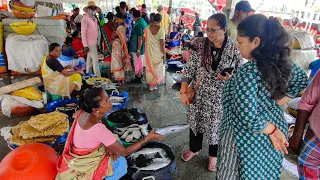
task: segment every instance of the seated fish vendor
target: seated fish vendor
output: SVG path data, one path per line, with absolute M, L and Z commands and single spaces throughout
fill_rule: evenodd
M 178 30 L 177 26 L 175 26 L 174 25 L 173 30 L 169 35 L 169 39 L 167 39 L 165 44 L 166 48 L 173 48 L 179 46 L 180 46 L 181 40 L 181 34 Z M 179 29 L 180 31 L 180 28 Z
M 127 173 L 127 163 L 125 157 L 138 150 L 146 143 L 151 140 L 158 140 L 162 139 L 162 136 L 152 131 L 143 139 L 128 147 L 124 148 L 111 131 L 107 129 L 105 125 L 101 121 L 102 116 L 110 111 L 112 107 L 111 101 L 106 92 L 100 88 L 94 88 L 86 90 L 82 99 L 80 99 L 79 103 L 81 110 L 74 121 L 69 133 L 64 150 L 57 164 L 58 172 L 56 180 L 64 180 L 77 179 L 81 174 L 81 179 L 88 179 L 101 180 L 105 178 L 105 180 L 118 180 Z
M 188 29 L 187 33 L 184 34 L 182 38 L 183 47 L 189 47 L 187 46 L 191 43 L 191 39 L 192 40 L 194 36 L 190 33 L 192 33 L 192 30 L 190 29 Z
M 57 58 L 61 55 L 61 49 L 60 45 L 56 43 L 52 43 L 49 47 L 49 54 L 44 57 L 42 63 L 41 68 L 44 84 L 46 91 L 52 95 L 67 97 L 71 95 L 71 94 L 74 90 L 79 91 L 81 90 L 82 83 L 82 79 L 80 75 L 81 74 L 83 74 L 83 72 L 74 70 L 71 65 L 63 67 Z
M 79 70 L 84 70 L 86 69 L 85 64 L 85 59 L 81 57 L 78 56 L 78 55 L 72 46 L 73 44 L 73 38 L 69 37 L 66 37 L 65 42 L 62 46 L 62 53 L 59 57 L 58 59 L 62 66 L 72 66 L 74 69 Z

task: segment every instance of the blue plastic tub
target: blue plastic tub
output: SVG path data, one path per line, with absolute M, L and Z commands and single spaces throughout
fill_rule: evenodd
M 78 99 L 77 101 L 77 98 L 73 98 L 69 99 L 62 99 L 54 101 L 52 101 L 46 105 L 46 109 L 48 112 L 52 112 L 56 110 L 57 107 L 59 107 L 63 106 L 67 104 L 73 103 L 77 103 Z
M 119 95 L 117 92 L 112 94 L 109 94 L 113 96 L 125 97 L 124 101 L 125 99 L 124 103 L 123 103 L 119 105 L 113 105 L 112 108 L 111 112 L 117 111 L 117 110 L 121 109 L 126 108 L 126 106 L 129 100 L 129 93 L 125 91 L 126 92 L 123 92 Z

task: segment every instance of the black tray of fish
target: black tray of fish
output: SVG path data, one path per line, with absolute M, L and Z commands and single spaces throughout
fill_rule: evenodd
M 143 124 L 147 124 L 148 122 L 148 120 L 145 113 L 143 113 L 139 110 L 135 108 L 131 108 L 133 109 L 121 109 L 112 113 L 108 115 L 107 120 L 112 122 L 115 123 L 128 124 L 126 125 L 135 124 L 141 125 Z

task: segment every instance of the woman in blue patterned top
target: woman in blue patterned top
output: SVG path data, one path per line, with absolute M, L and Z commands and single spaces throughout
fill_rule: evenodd
M 250 59 L 224 86 L 222 102 L 223 106 L 223 117 L 220 128 L 218 158 L 218 171 L 217 176 L 219 180 L 235 180 L 239 179 L 251 180 L 260 179 L 273 180 L 280 179 L 283 158 L 288 146 L 287 135 L 288 130 L 281 106 L 289 100 L 297 96 L 307 85 L 307 77 L 303 70 L 292 63 L 289 57 L 290 53 L 291 38 L 276 18 L 270 17 L 269 19 L 263 15 L 252 15 L 241 22 L 238 26 L 238 35 L 237 40 L 241 55 L 246 59 Z

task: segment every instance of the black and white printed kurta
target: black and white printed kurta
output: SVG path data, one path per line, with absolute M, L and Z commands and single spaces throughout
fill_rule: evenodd
M 222 91 L 225 81 L 218 79 L 218 74 L 226 68 L 230 68 L 231 67 L 235 68 L 235 72 L 240 67 L 242 63 L 242 59 L 238 51 L 234 42 L 230 38 L 226 36 L 228 38 L 225 47 L 222 51 L 220 62 L 216 71 L 212 70 L 212 68 L 208 68 L 200 84 L 200 86 L 196 94 L 194 99 L 193 104 L 189 105 L 188 110 L 188 121 L 192 130 L 195 134 L 200 133 L 204 133 L 206 136 L 210 145 L 214 145 L 218 144 L 218 131 L 222 117 L 223 113 L 221 101 Z M 195 49 L 190 57 L 190 59 L 187 63 L 184 70 L 184 79 L 186 79 L 194 85 L 195 85 L 197 80 L 201 77 L 201 73 L 205 71 L 205 67 L 201 65 L 203 60 L 204 55 L 203 51 L 205 44 L 205 38 L 197 38 L 194 43 L 193 46 Z M 207 56 L 212 63 L 212 57 L 210 49 Z M 209 43 L 211 47 L 214 44 Z

